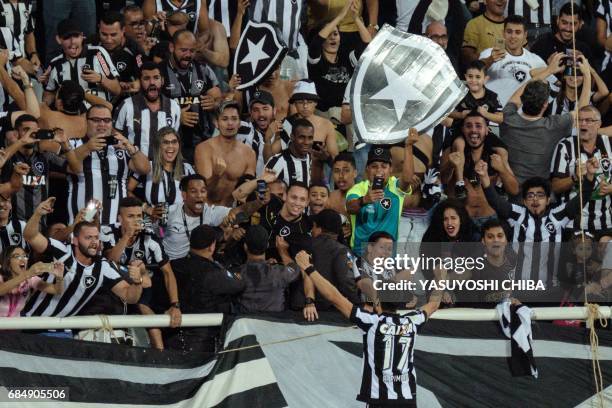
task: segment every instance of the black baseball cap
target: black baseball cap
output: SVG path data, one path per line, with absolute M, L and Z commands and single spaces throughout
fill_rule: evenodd
M 219 228 L 214 227 L 207 225 L 200 225 L 190 232 L 190 245 L 191 249 L 196 249 L 196 250 L 208 248 L 214 242 L 218 241 L 222 237 L 223 233 Z
M 74 34 L 79 34 L 83 32 L 80 27 L 75 20 L 69 19 L 64 19 L 58 23 L 57 28 L 57 35 L 61 38 Z
M 272 94 L 264 90 L 258 90 L 253 93 L 253 95 L 248 107 L 250 107 L 255 103 L 260 103 L 265 105 L 269 105 L 273 107 L 275 106 L 274 104 L 274 100 Z
M 342 220 L 340 214 L 336 211 L 332 209 L 324 209 L 312 217 L 312 221 L 319 227 L 325 231 L 331 233 L 340 235 L 342 231 Z
M 385 147 L 380 147 L 372 146 L 368 154 L 367 165 L 369 165 L 373 162 L 379 161 L 380 162 L 384 162 L 392 165 L 392 159 L 391 154 L 389 149 Z
M 266 251 L 268 247 L 268 243 L 269 235 L 267 230 L 263 226 L 259 225 L 254 225 L 249 227 L 246 233 L 245 240 L 246 245 L 248 250 L 253 253 L 262 253 Z

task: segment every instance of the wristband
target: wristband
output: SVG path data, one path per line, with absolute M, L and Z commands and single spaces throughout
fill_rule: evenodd
M 313 265 L 308 266 L 304 271 L 309 277 L 314 271 L 315 273 L 315 269 Z
M 316 304 L 314 299 L 310 297 L 306 297 L 305 302 L 305 306 L 312 305 Z

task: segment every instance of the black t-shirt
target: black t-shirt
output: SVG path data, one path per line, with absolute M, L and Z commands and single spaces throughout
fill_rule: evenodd
M 260 216 L 260 224 L 270 233 L 267 253 L 267 257 L 279 259 L 275 244 L 276 236 L 282 236 L 290 245 L 289 251 L 293 258 L 300 250 L 306 250 L 310 252 L 311 244 L 311 239 L 310 234 L 311 226 L 310 219 L 304 214 L 292 221 L 288 221 L 281 217 L 280 212 L 284 203 L 278 197 L 272 196 L 271 201 L 259 210 Z
M 455 111 L 475 110 L 480 106 L 486 107 L 488 112 L 493 113 L 501 111 L 503 107 L 499 101 L 497 93 L 486 88 L 485 89 L 485 93 L 482 98 L 476 99 L 470 91 L 467 94 L 455 109 Z M 454 133 L 459 135 L 464 120 L 454 120 L 452 128 Z M 489 120 L 489 126 L 491 123 Z
M 540 56 L 546 63 L 553 53 L 558 52 L 566 54 L 567 50 L 571 50 L 573 46 L 571 42 L 565 43 L 557 39 L 555 35 L 551 33 L 547 33 L 537 38 L 530 51 Z M 592 51 L 589 45 L 582 41 L 576 39 L 576 49 L 581 52 L 590 62 L 592 59 Z

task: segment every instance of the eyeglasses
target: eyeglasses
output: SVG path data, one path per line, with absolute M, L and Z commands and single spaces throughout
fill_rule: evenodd
M 96 124 L 104 123 L 105 124 L 109 124 L 112 122 L 112 118 L 103 118 L 95 117 L 86 118 Z
M 128 26 L 133 27 L 145 26 L 146 22 L 145 20 L 139 20 L 137 21 L 131 22 L 127 24 Z
M 448 40 L 448 36 L 446 35 L 432 35 L 428 37 L 428 38 L 435 42 L 438 41 L 444 41 Z
M 579 118 L 578 121 L 580 123 L 584 122 L 585 123 L 589 125 L 599 122 L 600 121 L 596 119 L 586 118 Z
M 546 193 L 542 192 L 535 193 L 531 192 L 532 193 L 527 193 L 525 197 L 529 200 L 537 199 L 541 199 L 546 198 Z
M 28 255 L 14 255 L 10 257 L 13 259 L 21 260 L 25 260 L 29 259 L 29 257 Z
M 162 140 L 161 144 L 165 146 L 174 145 L 178 145 L 179 143 L 179 141 L 175 139 L 173 140 Z

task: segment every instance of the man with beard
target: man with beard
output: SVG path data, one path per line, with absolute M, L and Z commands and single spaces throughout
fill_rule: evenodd
M 128 276 L 122 275 L 113 264 L 98 255 L 100 248 L 99 231 L 96 224 L 84 221 L 75 226 L 71 245 L 66 245 L 54 239 L 45 237 L 39 230 L 39 226 L 43 217 L 53 212 L 54 197 L 50 197 L 38 206 L 24 229 L 24 238 L 34 251 L 59 262 L 63 262 L 65 267 L 64 273 L 63 292 L 58 295 L 52 295 L 40 292 L 31 297 L 24 308 L 22 314 L 26 316 L 51 316 L 64 317 L 76 315 L 102 287 L 108 288 L 126 303 L 135 304 L 142 294 L 143 274 L 140 265 L 129 265 L 128 270 Z M 54 280 L 53 276 L 42 277 L 50 284 Z
M 99 23 L 98 32 L 98 42 L 109 54 L 119 74 L 119 81 L 123 95 L 138 91 L 138 70 L 143 62 L 143 56 L 139 46 L 125 36 L 125 22 L 122 14 L 114 11 L 109 11 L 103 15 Z
M 441 163 L 441 171 L 444 183 L 451 186 L 464 185 L 467 194 L 465 204 L 469 215 L 480 225 L 487 219 L 495 215 L 495 211 L 488 205 L 478 178 L 474 170 L 474 165 L 483 159 L 490 167 L 490 174 L 494 187 L 500 179 L 505 191 L 512 196 L 519 193 L 519 184 L 510 167 L 507 160 L 507 151 L 504 144 L 493 134 L 489 132 L 486 119 L 480 113 L 472 111 L 466 117 L 463 122 L 462 133 L 466 143 L 464 150 L 450 153 L 450 148 L 446 150 Z
M 237 139 L 252 147 L 257 159 L 256 168 L 256 174 L 260 175 L 263 173 L 265 161 L 264 154 L 265 145 L 274 134 L 272 124 L 276 114 L 273 96 L 268 91 L 259 90 L 254 93 L 249 105 L 250 121 L 241 121 L 237 136 Z
M 237 140 L 236 136 L 240 126 L 239 105 L 232 100 L 221 104 L 218 109 L 215 125 L 219 131 L 219 135 L 201 143 L 195 149 L 195 170 L 205 178 L 209 193 L 209 199 L 212 204 L 231 206 L 233 199 L 232 194 L 239 179 L 245 175 L 255 176 L 256 166 L 256 159 L 255 154 L 251 148 Z
M 464 32 L 462 49 L 463 63 L 466 65 L 478 59 L 481 52 L 488 48 L 493 48 L 496 44 L 496 42 L 502 40 L 503 36 L 503 30 L 504 16 L 507 0 L 485 0 L 486 8 L 484 14 L 473 19 L 468 22 Z
M 38 79 L 46 85 L 42 101 L 51 107 L 55 99 L 55 92 L 63 81 L 68 80 L 76 81 L 86 90 L 108 101 L 114 96 L 120 94 L 121 90 L 119 83 L 117 70 L 106 50 L 101 47 L 84 44 L 85 38 L 75 21 L 67 19 L 58 23 L 56 41 L 62 46 L 62 53 L 51 60 L 48 70 Z
M 549 33 L 543 35 L 537 38 L 531 48 L 531 52 L 535 53 L 550 64 L 549 58 L 555 53 L 560 53 L 568 55 L 574 48 L 581 54 L 583 54 L 589 61 L 592 60 L 592 52 L 590 46 L 579 39 L 575 39 L 575 47 L 573 45 L 573 39 L 576 33 L 582 28 L 583 22 L 579 7 L 574 7 L 573 14 L 571 5 L 568 1 L 560 10 L 556 21 L 557 29 L 555 34 Z
M 161 90 L 164 84 L 160 66 L 152 62 L 145 62 L 141 67 L 139 76 L 140 90 L 138 94 L 124 100 L 115 114 L 115 128 L 127 135 L 129 141 L 140 148 L 143 154 L 149 157 L 149 147 L 158 130 L 167 126 L 171 126 L 178 132 L 180 125 L 181 110 L 177 102 L 162 94 Z
M 278 175 L 278 179 L 283 181 L 286 185 L 290 185 L 296 182 L 301 182 L 308 186 L 311 181 L 311 154 L 313 146 L 314 136 L 314 127 L 310 121 L 299 118 L 294 123 L 291 132 L 291 141 L 288 148 L 270 158 L 266 164 L 266 168 L 272 169 Z
M 208 139 L 213 133 L 214 127 L 209 113 L 215 110 L 222 95 L 218 85 L 217 77 L 208 65 L 199 63 L 193 60 L 196 47 L 196 39 L 193 33 L 187 30 L 179 30 L 173 36 L 170 45 L 171 58 L 162 64 L 162 74 L 164 78 L 164 84 L 162 91 L 165 95 L 177 101 L 181 108 L 181 132 L 183 145 L 182 152 L 187 161 L 193 163 L 194 159 L 194 148 L 199 142 Z

